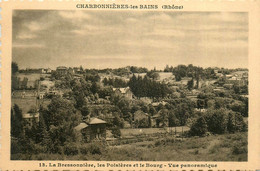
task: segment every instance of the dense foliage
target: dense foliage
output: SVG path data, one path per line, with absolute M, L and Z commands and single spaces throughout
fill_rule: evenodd
M 136 77 L 135 75 L 132 76 L 128 84 L 132 91 L 136 97 L 144 97 L 157 98 L 162 98 L 166 97 L 169 92 L 169 88 L 164 84 L 151 79 L 149 79 L 146 75 L 143 79 L 141 76 Z

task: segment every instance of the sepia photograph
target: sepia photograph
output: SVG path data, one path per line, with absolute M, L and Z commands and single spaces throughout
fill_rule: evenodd
M 249 65 L 248 55 L 249 19 L 249 12 L 173 11 L 91 10 L 40 10 L 21 9 L 12 11 L 11 82 L 11 102 L 10 117 L 10 160 L 60 160 L 89 161 L 215 161 L 248 162 L 248 124 L 249 112 L 248 103 L 249 93 L 248 89 Z

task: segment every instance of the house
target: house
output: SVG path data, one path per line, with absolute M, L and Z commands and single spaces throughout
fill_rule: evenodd
M 215 92 L 224 92 L 225 91 L 224 87 L 217 87 L 212 90 Z
M 44 80 L 39 82 L 40 90 L 48 92 L 49 90 L 55 86 L 55 82 L 48 80 Z
M 146 104 L 151 104 L 153 101 L 151 98 L 147 97 L 141 97 L 140 100 Z
M 44 70 L 46 74 L 51 74 L 52 70 L 49 68 L 45 69 Z
M 39 114 L 38 112 L 36 113 L 26 113 L 22 115 L 24 126 L 27 127 L 31 128 L 34 123 L 38 123 L 39 121 Z
M 227 84 L 236 84 L 240 86 L 242 86 L 246 84 L 246 80 L 239 78 L 235 76 L 232 77 L 227 80 L 226 81 Z
M 185 85 L 189 84 L 187 83 L 192 80 L 192 77 L 183 77 L 180 82 L 181 84 Z
M 82 134 L 83 140 L 86 142 L 90 142 L 96 139 L 97 140 L 106 139 L 106 122 L 103 120 L 94 117 L 92 118 L 86 119 L 85 121 L 81 123 L 77 126 L 74 129 Z
M 58 96 L 62 97 L 64 93 L 61 91 L 54 89 L 50 89 L 47 95 L 56 96 Z
M 237 71 L 232 73 L 231 74 L 231 75 L 236 77 L 239 78 L 248 77 L 248 71 Z
M 225 76 L 221 73 L 216 73 L 216 76 L 218 77 L 222 77 Z
M 224 84 L 223 87 L 229 89 L 233 88 L 234 84 Z
M 220 71 L 218 69 L 214 69 L 214 73 L 216 74 Z
M 113 90 L 117 96 L 124 96 L 130 99 L 134 98 L 133 97 L 133 94 L 129 87 L 125 87 L 127 88 L 113 88 Z
M 158 72 L 159 76 L 159 81 L 164 83 L 167 84 L 173 84 L 175 80 L 175 74 L 174 76 L 172 72 Z
M 228 79 L 233 77 L 233 75 L 229 74 L 228 74 L 224 76 Z
M 81 73 L 81 69 L 78 67 L 74 67 L 74 69 L 73 67 L 74 73 L 79 74 Z
M 203 109 L 195 108 L 193 109 L 197 112 L 201 112 L 205 113 L 207 110 L 208 109 Z
M 59 74 L 63 75 L 67 74 L 68 70 L 67 71 L 67 67 L 63 66 L 60 66 L 56 68 L 56 72 Z
M 161 102 L 153 102 L 152 105 L 154 107 L 158 107 L 160 104 L 164 106 L 168 103 L 164 101 L 159 101 Z
M 43 99 L 45 95 L 45 92 L 39 92 L 38 94 L 38 98 L 41 99 Z

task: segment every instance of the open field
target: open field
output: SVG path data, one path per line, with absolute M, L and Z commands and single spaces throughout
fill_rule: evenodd
M 31 155 L 15 154 L 12 155 L 12 159 L 16 159 L 23 160 L 27 159 L 38 160 L 90 160 L 117 161 L 247 161 L 247 155 L 248 151 L 247 149 L 248 143 L 247 132 L 240 133 L 217 135 L 213 135 L 206 137 L 198 137 L 184 138 L 183 140 L 179 138 L 175 138 L 171 135 L 161 137 L 157 137 L 156 139 L 147 137 L 146 139 L 141 139 L 136 142 L 128 142 L 128 144 L 113 146 L 99 146 L 98 143 L 84 144 L 88 146 L 87 150 L 83 154 L 80 150 L 72 155 L 56 154 L 33 154 Z
M 128 129 L 120 129 L 121 133 L 121 136 L 124 138 L 125 137 L 141 135 L 149 135 L 159 133 L 173 133 L 174 135 L 175 131 L 175 128 L 176 128 L 176 133 L 181 133 L 182 131 L 182 127 L 164 127 L 166 128 L 144 128 Z M 186 126 L 184 126 L 183 129 L 183 131 L 188 131 L 190 128 Z
M 119 146 L 115 146 L 110 148 L 105 156 L 101 156 L 101 160 L 110 160 L 114 161 L 118 160 L 157 161 L 247 161 L 247 133 L 235 133 L 237 134 L 214 135 L 206 137 L 196 137 L 188 138 L 183 140 L 170 137 L 163 137 L 156 140 L 139 142 L 126 145 Z
M 11 105 L 14 106 L 14 104 L 17 104 L 22 111 L 24 113 L 28 112 L 30 110 L 31 106 L 36 106 L 36 97 L 32 97 L 18 98 L 12 97 L 11 101 Z M 45 108 L 50 102 L 50 100 L 48 99 L 43 99 L 45 100 L 40 100 L 40 104 L 44 106 Z
M 48 76 L 50 76 L 50 74 L 46 74 L 34 73 L 21 73 L 17 74 L 17 78 L 18 76 L 22 81 L 25 77 L 28 78 L 29 81 L 34 81 L 39 80 L 42 76 L 44 78 Z

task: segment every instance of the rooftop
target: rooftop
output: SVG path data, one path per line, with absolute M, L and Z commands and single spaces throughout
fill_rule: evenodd
M 91 125 L 92 124 L 101 124 L 106 123 L 106 122 L 100 119 L 96 118 L 90 118 L 90 121 L 87 123 Z
M 73 129 L 75 129 L 75 130 L 79 131 L 89 126 L 85 123 L 81 123 Z
M 39 113 L 25 113 L 24 115 L 23 113 L 23 118 L 25 119 L 32 118 L 36 117 L 35 118 L 39 117 Z
M 128 87 L 124 88 L 113 88 L 113 91 L 119 90 L 122 94 L 124 94 L 129 90 L 131 89 Z

